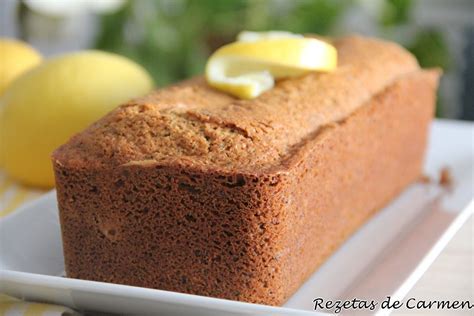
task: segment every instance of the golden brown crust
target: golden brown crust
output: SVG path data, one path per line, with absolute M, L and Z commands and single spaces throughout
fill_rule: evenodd
M 413 56 L 395 44 L 378 40 L 353 36 L 334 41 L 339 57 L 339 69 L 330 73 L 312 73 L 302 77 L 279 81 L 275 88 L 253 100 L 238 100 L 208 87 L 201 77 L 153 93 L 143 98 L 134 100 L 120 107 L 72 139 L 54 153 L 53 159 L 62 164 L 91 168 L 109 168 L 128 163 L 154 163 L 158 165 L 186 165 L 211 170 L 233 170 L 243 172 L 260 172 L 278 167 L 303 140 L 322 127 L 346 118 L 366 101 L 392 83 L 395 79 L 420 69 Z

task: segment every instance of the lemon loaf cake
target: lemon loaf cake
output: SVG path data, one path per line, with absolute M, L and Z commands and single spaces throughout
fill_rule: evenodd
M 275 87 L 253 100 L 239 100 L 209 87 L 202 78 L 195 78 L 155 92 L 120 106 L 57 149 L 52 158 L 55 172 L 63 242 L 66 273 L 68 277 L 116 283 L 274 305 L 283 304 L 298 288 L 358 227 L 420 176 L 427 139 L 428 127 L 433 115 L 439 73 L 435 70 L 422 70 L 412 55 L 394 43 L 356 36 L 334 40 L 340 61 L 337 70 L 329 73 L 312 73 L 296 78 L 280 80 Z

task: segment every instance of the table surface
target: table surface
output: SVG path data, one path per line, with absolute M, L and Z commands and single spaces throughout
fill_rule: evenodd
M 474 218 L 472 215 L 429 268 L 426 272 L 407 295 L 405 301 L 413 296 L 417 301 L 422 300 L 430 301 L 435 300 L 456 300 L 463 301 L 467 300 L 474 301 Z M 435 315 L 474 315 L 474 310 L 465 310 L 455 311 L 437 311 Z M 421 310 L 415 311 L 404 309 L 393 312 L 393 315 L 407 315 L 432 313 L 433 311 Z

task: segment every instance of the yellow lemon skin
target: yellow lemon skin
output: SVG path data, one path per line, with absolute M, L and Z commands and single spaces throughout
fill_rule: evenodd
M 33 48 L 25 43 L 16 40 L 4 38 L 0 38 L 0 97 L 8 85 L 16 78 L 24 72 L 40 63 L 42 59 L 41 55 Z
M 123 57 L 110 53 L 95 51 L 84 51 L 61 56 L 48 60 L 41 65 L 24 74 L 11 85 L 0 100 L 0 125 L 2 129 L 0 136 L 0 151 L 4 154 L 3 163 L 5 170 L 14 178 L 28 185 L 47 188 L 54 186 L 54 178 L 50 158 L 52 151 L 75 134 L 120 104 L 130 99 L 148 93 L 153 87 L 153 82 L 148 73 L 139 65 Z

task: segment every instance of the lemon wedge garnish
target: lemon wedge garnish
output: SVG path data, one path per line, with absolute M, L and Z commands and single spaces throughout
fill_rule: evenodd
M 300 35 L 284 32 L 273 32 L 261 33 L 251 32 L 242 32 L 238 37 L 239 41 L 224 46 L 218 49 L 209 59 L 206 66 L 206 78 L 209 84 L 217 89 L 224 91 L 240 98 L 247 99 L 254 98 L 273 87 L 276 78 L 298 76 L 311 71 L 331 71 L 337 67 L 337 51 L 333 46 L 326 42 L 313 38 L 305 38 Z

